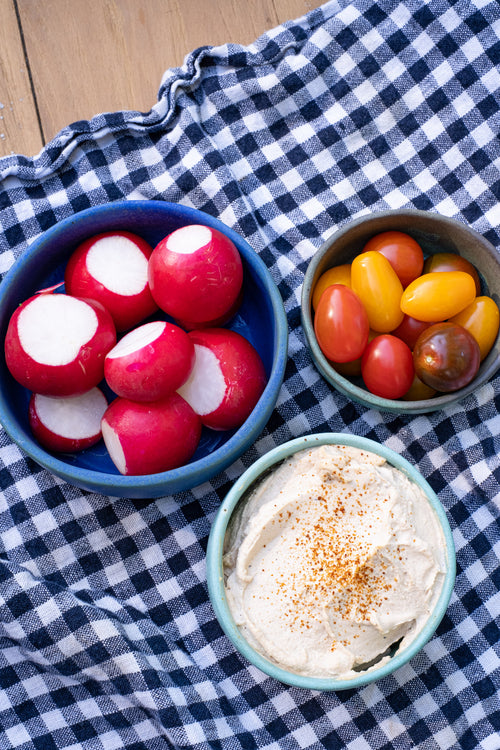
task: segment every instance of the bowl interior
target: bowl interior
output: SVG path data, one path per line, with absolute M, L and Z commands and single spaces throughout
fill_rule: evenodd
M 79 453 L 53 455 L 45 451 L 33 440 L 28 422 L 28 405 L 30 394 L 13 379 L 6 366 L 3 348 L 0 357 L 0 420 L 13 440 L 40 464 L 78 486 L 114 494 L 138 496 L 154 496 L 192 487 L 223 469 L 252 443 L 264 427 L 276 400 L 286 364 L 287 334 L 286 318 L 279 293 L 266 267 L 242 237 L 214 218 L 183 206 L 153 201 L 110 204 L 86 210 L 54 226 L 38 239 L 17 262 L 2 282 L 0 300 L 0 336 L 4 339 L 10 317 L 17 305 L 39 290 L 63 281 L 66 262 L 73 251 L 83 240 L 100 232 L 123 229 L 141 235 L 153 248 L 165 235 L 186 224 L 201 223 L 221 230 L 236 244 L 242 258 L 244 270 L 243 297 L 241 307 L 227 326 L 245 336 L 254 346 L 261 356 L 268 379 L 267 388 L 248 421 L 237 430 L 218 432 L 204 428 L 196 453 L 187 466 L 152 477 L 123 477 L 113 464 L 102 441 L 95 446 Z M 104 384 L 109 396 L 114 396 Z
M 225 498 L 212 525 L 207 550 L 207 582 L 212 605 L 221 626 L 237 650 L 253 664 L 270 676 L 288 685 L 322 691 L 335 691 L 356 688 L 382 678 L 402 666 L 414 656 L 432 636 L 444 615 L 450 599 L 455 579 L 455 551 L 452 534 L 445 512 L 434 491 L 414 466 L 390 449 L 369 439 L 354 435 L 338 433 L 320 433 L 294 439 L 272 450 L 260 458 L 239 478 Z M 244 502 L 250 490 L 265 474 L 291 455 L 306 448 L 325 444 L 344 445 L 355 447 L 381 455 L 392 465 L 404 473 L 424 491 L 443 531 L 446 549 L 446 570 L 440 594 L 425 626 L 405 649 L 395 653 L 389 661 L 374 669 L 359 673 L 359 677 L 351 679 L 316 678 L 297 674 L 288 671 L 267 659 L 253 648 L 244 638 L 234 620 L 228 605 L 224 585 L 223 552 L 226 533 L 233 513 L 240 502 Z
M 303 329 L 316 366 L 325 379 L 345 395 L 362 404 L 384 411 L 399 413 L 423 413 L 433 411 L 460 400 L 494 375 L 500 366 L 500 336 L 496 341 L 491 351 L 481 365 L 477 376 L 470 384 L 456 392 L 440 395 L 433 398 L 414 402 L 380 398 L 370 393 L 359 379 L 348 379 L 339 374 L 329 363 L 321 351 L 315 337 L 311 301 L 314 288 L 321 275 L 333 266 L 351 262 L 369 239 L 379 233 L 393 229 L 407 233 L 421 245 L 425 257 L 440 252 L 450 252 L 462 255 L 476 267 L 480 275 L 483 294 L 488 294 L 500 307 L 500 258 L 495 248 L 482 236 L 459 221 L 428 212 L 413 210 L 395 210 L 364 216 L 346 225 L 324 242 L 312 258 L 305 275 L 302 291 L 302 304 L 301 309 Z

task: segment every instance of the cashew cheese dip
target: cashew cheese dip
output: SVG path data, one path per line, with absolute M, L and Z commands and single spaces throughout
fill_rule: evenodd
M 445 576 L 446 549 L 444 536 L 434 511 L 421 488 L 375 453 L 345 446 L 325 445 L 297 452 L 261 481 L 238 507 L 226 534 L 224 549 L 224 579 L 229 608 L 240 631 L 254 649 L 283 668 L 302 675 L 348 679 L 389 659 L 394 650 L 405 647 L 420 632 L 439 596 Z

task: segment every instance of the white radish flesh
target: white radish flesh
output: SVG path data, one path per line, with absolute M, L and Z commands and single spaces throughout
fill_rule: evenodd
M 90 447 L 98 442 L 101 438 L 101 420 L 108 406 L 106 398 L 100 388 L 94 388 L 89 391 L 78 396 L 62 397 L 61 398 L 32 394 L 29 406 L 29 420 L 31 429 L 35 437 L 42 446 L 48 450 L 55 452 L 77 452 Z
M 13 377 L 23 386 L 34 392 L 51 396 L 66 396 L 82 394 L 95 386 L 104 378 L 104 357 L 116 342 L 116 332 L 111 316 L 99 303 L 75 298 L 65 294 L 43 293 L 30 298 L 17 308 L 9 322 L 5 340 L 5 354 L 7 366 Z
M 191 375 L 178 392 L 193 408 L 200 417 L 204 425 L 215 430 L 228 430 L 241 426 L 251 413 L 265 388 L 266 382 L 265 370 L 259 354 L 249 341 L 234 331 L 214 328 L 189 332 L 189 336 L 194 343 L 196 355 L 195 364 Z
M 151 295 L 148 280 L 148 264 L 152 249 L 150 245 L 140 237 L 128 232 L 107 232 L 95 236 L 83 242 L 72 255 L 67 265 L 65 275 L 66 290 L 71 294 L 98 300 L 107 308 L 112 316 L 118 331 L 124 331 L 138 324 L 158 309 Z
M 194 346 L 187 333 L 177 326 L 163 321 L 156 321 L 142 325 L 126 334 L 106 356 L 104 371 L 107 383 L 117 395 L 137 401 L 156 401 L 175 391 L 186 381 L 194 365 L 195 357 Z
M 156 402 L 140 403 L 118 397 L 110 405 L 105 413 L 101 423 L 102 435 L 110 457 L 120 473 L 124 475 L 140 475 L 153 474 L 170 470 L 186 464 L 195 452 L 201 436 L 201 424 L 200 419 L 186 401 L 174 392 L 165 399 Z

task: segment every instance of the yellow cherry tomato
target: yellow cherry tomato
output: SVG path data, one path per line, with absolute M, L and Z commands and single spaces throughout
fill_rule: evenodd
M 378 251 L 368 251 L 356 256 L 351 265 L 351 282 L 352 288 L 361 300 L 367 313 L 371 329 L 380 333 L 387 333 L 392 331 L 400 325 L 404 316 L 400 306 L 403 289 L 401 282 L 387 258 Z
M 481 361 L 485 358 L 491 349 L 494 343 L 500 327 L 500 314 L 499 309 L 493 299 L 487 296 L 479 296 L 474 299 L 472 303 L 459 313 L 451 318 L 451 321 L 460 325 L 469 331 L 479 344 Z
M 429 322 L 442 322 L 457 314 L 467 307 L 474 299 L 476 295 L 476 289 L 474 280 L 470 274 L 462 271 L 450 271 L 448 272 L 432 272 L 424 274 L 416 279 L 405 289 L 401 298 L 401 310 L 406 314 L 418 320 Z
M 329 269 L 322 274 L 319 279 L 314 288 L 312 302 L 313 310 L 316 310 L 320 298 L 324 290 L 329 286 L 336 284 L 342 284 L 351 288 L 351 268 L 350 264 L 343 264 Z

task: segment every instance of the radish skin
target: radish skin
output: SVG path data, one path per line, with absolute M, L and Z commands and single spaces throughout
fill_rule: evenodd
M 173 318 L 180 321 L 188 321 L 199 326 L 225 317 L 233 308 L 241 291 L 243 279 L 243 268 L 240 254 L 232 241 L 219 231 L 202 225 L 188 225 L 176 230 L 161 241 L 154 249 L 149 261 L 148 277 L 152 295 L 159 307 Z
M 66 396 L 82 394 L 95 386 L 104 378 L 104 357 L 116 342 L 116 331 L 110 314 L 96 301 L 79 299 L 65 294 L 44 293 L 32 296 L 16 309 L 9 322 L 4 344 L 7 367 L 14 378 L 28 390 L 48 396 Z
M 157 402 L 140 403 L 118 397 L 110 404 L 103 417 L 101 425 L 103 438 L 111 458 L 120 473 L 124 475 L 140 475 L 153 474 L 170 470 L 186 464 L 195 452 L 201 436 L 201 421 L 187 402 L 175 392 L 165 399 Z
M 85 393 L 77 396 L 63 397 L 54 397 L 37 394 L 32 394 L 29 405 L 29 423 L 34 436 L 45 449 L 55 452 L 76 452 L 84 450 L 96 444 L 101 438 L 101 421 L 108 405 L 107 400 L 100 388 L 96 387 Z
M 241 426 L 250 415 L 263 392 L 266 384 L 266 374 L 260 355 L 248 340 L 234 331 L 223 329 L 206 329 L 189 332 L 189 336 L 194 343 L 196 355 L 194 368 L 186 383 L 177 391 L 188 402 L 200 417 L 204 425 L 215 430 L 228 430 Z
M 75 251 L 68 262 L 65 273 L 66 292 L 73 295 L 97 300 L 107 308 L 113 318 L 117 331 L 122 332 L 137 325 L 158 309 L 149 289 L 148 276 L 148 264 L 153 248 L 140 237 L 129 232 L 118 231 L 101 233 L 83 242 Z
M 194 366 L 195 356 L 194 346 L 187 333 L 179 327 L 164 321 L 154 321 L 138 327 L 126 334 L 106 356 L 104 368 L 105 379 L 110 387 L 117 395 L 136 401 L 156 401 L 175 391 L 186 381 Z

